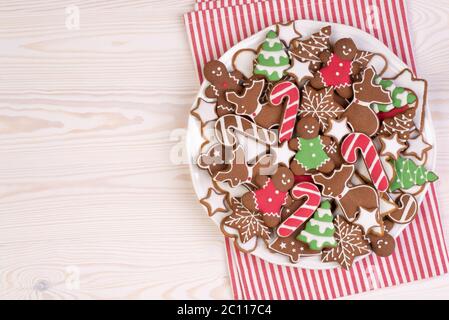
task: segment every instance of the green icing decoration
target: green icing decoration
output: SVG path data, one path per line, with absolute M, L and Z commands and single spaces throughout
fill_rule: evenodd
M 316 211 L 311 219 L 307 223 L 305 229 L 301 231 L 296 239 L 302 242 L 307 243 L 312 250 L 321 250 L 324 248 L 328 248 L 335 247 L 337 244 L 335 238 L 334 239 L 335 228 L 333 224 L 333 216 L 331 210 L 331 206 L 329 201 L 325 201 L 321 203 L 320 208 Z
M 294 158 L 307 170 L 313 169 L 317 169 L 324 164 L 329 160 L 329 156 L 325 153 L 324 148 L 325 147 L 322 143 L 320 135 L 316 137 L 311 139 L 298 138 L 299 145 L 299 149 Z
M 285 70 L 290 67 L 290 59 L 287 53 L 283 44 L 279 39 L 277 33 L 274 31 L 269 31 L 266 37 L 265 41 L 262 45 L 257 58 L 257 63 L 254 70 L 254 75 L 263 75 L 267 80 L 272 81 L 279 81 L 284 76 Z
M 272 30 L 271 30 L 267 33 L 266 38 L 269 39 L 276 39 L 278 36 L 276 32 Z
M 262 64 L 266 66 L 275 66 L 279 64 L 288 65 L 290 61 L 288 57 L 288 56 L 283 57 L 285 56 L 276 57 L 276 58 L 271 56 L 267 58 L 262 54 L 261 53 L 258 57 L 258 63 Z M 279 62 L 276 61 L 277 57 L 279 60 Z
M 264 42 L 262 46 L 262 48 L 264 51 L 268 51 L 273 52 L 280 51 L 284 49 L 282 43 L 275 43 L 270 46 L 270 43 L 268 42 Z
M 417 99 L 416 95 L 410 90 L 402 87 L 395 86 L 392 80 L 385 80 L 378 78 L 376 78 L 375 82 L 381 85 L 383 89 L 391 93 L 391 97 L 393 102 L 390 104 L 373 104 L 372 106 L 373 110 L 377 113 L 382 112 L 387 112 L 392 110 L 395 108 L 400 108 L 407 105 L 414 103 Z
M 428 182 L 433 182 L 437 180 L 438 176 L 434 172 L 426 170 L 423 165 L 416 165 L 411 159 L 407 159 L 400 157 L 396 160 L 391 161 L 395 169 L 395 176 L 394 180 L 390 183 L 390 191 L 393 192 L 399 189 L 407 190 L 415 186 L 421 186 Z

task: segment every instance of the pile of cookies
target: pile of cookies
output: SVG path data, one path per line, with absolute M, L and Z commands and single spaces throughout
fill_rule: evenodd
M 190 113 L 200 121 L 204 142 L 198 151 L 197 164 L 211 176 L 212 186 L 200 201 L 207 209 L 210 215 L 221 215 L 221 229 L 226 236 L 235 238 L 237 247 L 249 253 L 262 243 L 271 251 L 289 257 L 292 263 L 298 262 L 301 256 L 320 255 L 322 262 L 334 262 L 346 269 L 350 268 L 355 258 L 372 252 L 383 257 L 391 255 L 395 248 L 395 239 L 389 234 L 396 224 L 408 224 L 413 220 L 418 210 L 417 196 L 423 192 L 425 184 L 437 180 L 437 175 L 425 168 L 432 148 L 423 135 L 426 81 L 415 78 L 408 68 L 395 77 L 383 78 L 382 74 L 388 69 L 388 61 L 380 54 L 361 50 L 351 38 L 343 38 L 331 43 L 332 26 L 326 26 L 307 37 L 303 37 L 292 22 L 271 28 L 257 50 L 249 48 L 236 51 L 232 61 L 232 70 L 216 59 L 207 63 L 203 73 L 209 85 Z M 384 60 L 383 70 L 377 70 L 373 63 L 376 57 Z

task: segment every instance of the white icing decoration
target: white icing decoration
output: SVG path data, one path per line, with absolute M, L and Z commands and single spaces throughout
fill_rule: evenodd
M 378 209 L 376 208 L 372 210 L 371 211 L 360 207 L 360 211 L 357 219 L 354 223 L 359 225 L 363 227 L 363 228 L 366 234 L 369 230 L 373 229 L 377 230 L 380 229 L 380 225 L 378 221 Z
M 332 119 L 330 121 L 331 125 L 330 129 L 326 132 L 326 135 L 334 137 L 339 143 L 347 134 L 351 133 L 351 131 L 348 126 L 347 122 L 347 118 L 345 117 L 340 120 Z
M 300 233 L 307 238 L 307 240 L 309 243 L 314 240 L 317 241 L 317 247 L 321 247 L 323 246 L 325 242 L 327 242 L 331 245 L 336 245 L 336 241 L 333 237 L 329 237 L 323 236 L 314 235 L 304 230 Z
M 274 37 L 276 38 L 266 38 L 266 42 L 270 48 L 271 48 L 276 45 L 279 44 L 280 41 L 278 37 Z
M 294 22 L 292 23 L 287 25 L 283 25 L 279 24 L 278 29 L 279 39 L 283 40 L 288 46 L 292 40 L 301 36 L 296 32 L 295 28 L 295 24 Z
M 316 212 L 317 212 L 318 216 L 318 217 L 323 218 L 325 216 L 329 216 L 331 215 L 331 211 L 329 209 L 319 208 L 318 208 Z
M 407 141 L 408 147 L 404 153 L 404 154 L 408 155 L 412 155 L 416 154 L 418 159 L 422 160 L 424 156 L 427 152 L 429 150 L 433 147 L 425 141 L 421 133 L 420 135 L 413 139 L 410 139 Z
M 283 58 L 288 58 L 288 56 L 286 52 L 282 50 L 278 51 L 268 51 L 262 50 L 258 53 L 261 55 L 266 59 L 268 60 L 270 58 L 274 58 L 275 63 L 278 64 L 280 63 L 280 59 Z
M 291 159 L 296 155 L 296 152 L 289 149 L 288 144 L 288 140 L 280 145 L 272 148 L 273 151 L 276 156 L 274 165 L 275 164 L 283 164 L 289 167 Z
M 326 222 L 320 221 L 313 219 L 312 219 L 309 221 L 312 226 L 318 226 L 320 234 L 321 233 L 327 232 L 325 231 L 328 229 L 334 230 L 334 226 L 332 222 Z
M 283 73 L 289 66 L 290 65 L 280 66 L 276 66 L 272 67 L 260 65 L 258 65 L 257 64 L 256 69 L 263 71 L 265 71 L 270 75 L 274 74 L 272 73 L 277 73 L 277 74 L 280 79 L 283 75 Z

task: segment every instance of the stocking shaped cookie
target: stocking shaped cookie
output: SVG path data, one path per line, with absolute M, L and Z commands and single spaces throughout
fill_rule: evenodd
M 242 203 L 250 210 L 262 213 L 266 225 L 270 227 L 275 227 L 281 222 L 281 210 L 283 206 L 291 204 L 292 200 L 289 194 L 290 189 L 294 186 L 294 175 L 289 169 L 283 166 L 279 166 L 276 172 L 271 176 L 258 176 L 255 181 L 259 189 L 244 194 L 242 198 Z
M 244 76 L 241 73 L 236 71 L 232 72 L 228 72 L 225 65 L 221 62 L 217 60 L 212 60 L 205 65 L 204 70 L 204 76 L 211 84 L 206 88 L 205 93 L 206 97 L 217 99 L 216 114 L 220 116 L 234 112 L 234 105 L 227 101 L 225 93 L 228 91 L 240 92 L 243 88 L 242 84 Z
M 327 147 L 333 143 L 332 138 L 325 136 L 321 136 L 319 130 L 320 128 L 318 120 L 312 116 L 308 116 L 301 119 L 296 125 L 296 133 L 298 138 L 290 140 L 289 145 L 292 150 L 298 150 L 294 158 L 290 163 L 290 168 L 295 175 L 303 175 L 313 170 L 325 173 L 331 172 L 335 167 L 334 162 L 330 156 L 326 153 Z
M 315 75 L 313 79 L 310 81 L 311 85 L 317 89 L 321 89 L 325 87 L 333 87 L 341 97 L 349 99 L 352 95 L 352 75 L 358 73 L 362 67 L 361 65 L 354 61 L 358 51 L 356 46 L 352 39 L 348 38 L 344 38 L 337 41 L 334 46 L 334 52 L 324 51 L 318 56 L 324 65 Z

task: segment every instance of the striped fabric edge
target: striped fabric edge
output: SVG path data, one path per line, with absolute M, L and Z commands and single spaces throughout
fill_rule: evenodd
M 429 240 L 429 249 L 421 253 L 423 257 L 415 256 L 406 256 L 404 252 L 406 244 L 410 241 L 410 237 L 404 233 L 397 238 L 397 252 L 386 259 L 371 255 L 355 263 L 351 270 L 347 271 L 339 268 L 322 270 L 312 270 L 276 265 L 249 254 L 242 253 L 234 245 L 233 240 L 226 238 L 226 253 L 237 265 L 237 281 L 246 284 L 239 287 L 232 287 L 235 296 L 247 300 L 292 300 L 304 299 L 321 300 L 333 299 L 411 282 L 442 275 L 448 272 L 448 260 L 446 246 L 442 237 L 442 233 L 437 231 L 432 235 L 419 235 L 420 240 Z M 427 223 L 434 224 L 433 228 L 442 230 L 438 217 L 432 221 L 427 217 L 432 216 L 432 210 L 437 210 L 434 188 L 433 184 L 427 194 L 429 199 L 421 204 L 420 212 L 413 225 L 418 228 L 423 228 Z M 436 247 L 435 251 L 430 248 L 433 243 Z M 437 255 L 444 258 L 438 260 Z M 407 264 L 406 259 L 410 259 Z
M 268 0 L 251 4 L 201 11 L 193 11 L 185 14 L 184 18 L 187 31 L 190 33 L 191 45 L 194 55 L 197 72 L 201 82 L 203 78 L 201 67 L 207 61 L 220 56 L 229 48 L 243 39 L 256 32 L 277 22 L 285 22 L 302 18 L 341 23 L 351 25 L 368 32 L 382 41 L 388 46 L 403 60 L 415 70 L 414 61 L 411 57 L 411 50 L 405 50 L 405 44 L 395 41 L 395 35 L 390 32 L 395 24 L 406 19 L 404 14 L 398 15 L 398 7 L 402 10 L 405 6 L 402 0 L 394 0 L 390 2 L 386 0 L 313 0 L 307 2 L 298 0 Z M 396 18 L 394 19 L 380 19 L 385 14 Z M 407 35 L 407 47 L 410 47 L 410 39 Z M 402 24 L 404 28 L 408 29 L 407 24 Z
M 208 10 L 220 8 L 225 7 L 236 6 L 254 3 L 257 2 L 264 1 L 266 0 L 211 0 L 207 1 L 196 2 L 193 10 Z
M 446 273 L 448 260 L 446 246 L 444 242 L 434 186 L 432 185 L 421 207 L 424 223 L 418 223 L 418 218 L 401 236 L 407 246 L 398 241 L 398 253 L 387 259 L 381 259 L 371 256 L 355 264 L 353 271 L 324 271 L 319 274 L 314 274 L 319 271 L 297 269 L 271 265 L 251 255 L 243 254 L 235 249 L 232 244 L 227 248 L 228 256 L 234 256 L 233 262 L 237 264 L 237 279 L 240 289 L 233 290 L 235 299 L 250 299 L 263 298 L 260 293 L 264 292 L 268 299 L 280 298 L 317 299 L 338 297 L 374 289 L 422 279 Z M 400 0 L 389 2 L 385 0 L 338 0 L 333 2 L 325 1 L 310 1 L 309 5 L 298 6 L 298 1 L 270 1 L 237 7 L 211 10 L 194 15 L 194 21 L 191 13 L 187 14 L 186 25 L 191 26 L 190 39 L 198 44 L 200 49 L 194 54 L 198 67 L 203 63 L 199 58 L 207 59 L 220 56 L 226 48 L 246 37 L 244 27 L 252 33 L 274 23 L 302 18 L 339 22 L 353 25 L 372 34 L 385 43 L 415 70 L 404 2 Z M 366 18 L 367 8 L 372 8 L 374 3 L 377 7 L 377 29 Z M 220 33 L 212 35 L 213 39 L 201 36 L 199 32 L 211 29 L 208 23 Z M 284 290 L 280 290 L 279 285 L 286 281 L 290 285 Z M 435 250 L 429 249 L 430 245 L 423 247 L 421 243 L 432 243 Z M 263 291 L 251 290 L 252 286 L 263 287 Z M 294 282 L 299 279 L 311 279 L 316 281 Z M 261 273 L 247 271 L 254 267 Z M 244 28 L 238 25 L 238 21 L 243 21 Z M 243 19 L 235 19 L 236 14 L 240 15 Z M 248 260 L 253 262 L 244 267 Z M 202 30 L 197 23 L 203 23 Z M 259 276 L 252 280 L 254 274 Z M 223 21 L 231 22 L 223 25 Z M 198 47 L 192 44 L 193 49 Z M 196 35 L 193 39 L 191 33 Z

